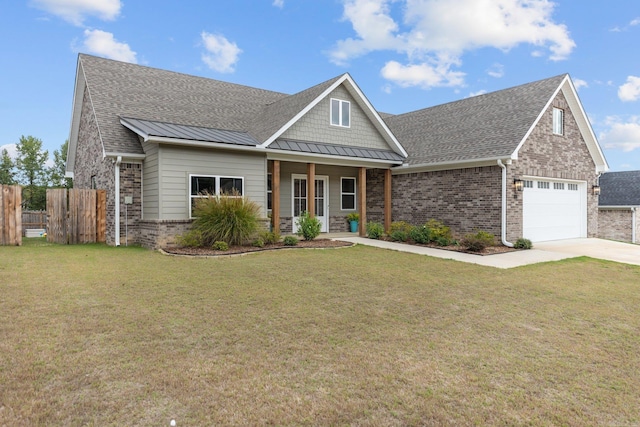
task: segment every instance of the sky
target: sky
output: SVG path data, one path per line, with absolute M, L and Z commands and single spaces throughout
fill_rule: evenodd
M 0 0 L 0 146 L 13 154 L 20 137 L 31 135 L 41 140 L 50 157 L 69 137 L 73 94 L 78 52 L 148 66 L 292 94 L 348 71 L 377 111 L 399 114 L 562 74 L 569 73 L 612 171 L 640 170 L 640 3 L 636 0 L 331 0 L 153 0 Z

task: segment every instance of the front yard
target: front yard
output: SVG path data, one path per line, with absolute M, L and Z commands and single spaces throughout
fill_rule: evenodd
M 110 248 L 98 245 L 78 246 L 28 245 L 0 249 L 0 425 L 167 425 L 174 418 L 179 426 L 212 425 L 451 425 L 456 424 L 631 425 L 640 423 L 640 268 L 585 258 L 502 270 L 359 246 L 341 249 L 277 251 L 217 259 L 173 258 L 139 248 Z

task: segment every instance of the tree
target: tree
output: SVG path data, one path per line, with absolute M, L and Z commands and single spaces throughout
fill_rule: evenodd
M 23 192 L 23 205 L 25 209 L 34 210 L 44 210 L 46 207 L 46 194 L 47 176 L 45 164 L 48 159 L 48 150 L 42 150 L 42 140 L 31 136 L 25 137 L 22 135 L 16 147 L 17 153 L 17 158 L 15 164 L 18 171 L 19 182 L 24 185 Z
M 73 184 L 72 179 L 68 178 L 65 178 L 67 154 L 68 148 L 68 139 L 62 145 L 59 151 L 54 149 L 53 156 L 53 166 L 49 169 L 51 186 L 56 187 L 72 188 Z
M 15 165 L 8 152 L 6 149 L 3 149 L 1 153 L 0 160 L 0 184 L 8 185 L 12 185 L 16 184 L 15 177 L 15 171 L 14 169 Z

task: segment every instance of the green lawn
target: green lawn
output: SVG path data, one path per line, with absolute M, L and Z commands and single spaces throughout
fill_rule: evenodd
M 39 238 L 20 247 L 0 247 L 0 425 L 128 426 L 141 425 L 168 426 L 172 418 L 181 426 L 222 425 L 556 425 L 638 425 L 640 421 L 640 268 L 584 258 L 503 270 L 359 246 L 343 249 L 277 251 L 216 259 L 170 257 L 142 249 L 38 244 Z

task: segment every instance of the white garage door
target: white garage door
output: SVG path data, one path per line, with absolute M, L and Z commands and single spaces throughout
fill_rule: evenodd
M 533 242 L 586 237 L 587 233 L 586 183 L 561 181 L 548 179 L 534 179 L 524 180 L 523 199 L 523 236 Z

